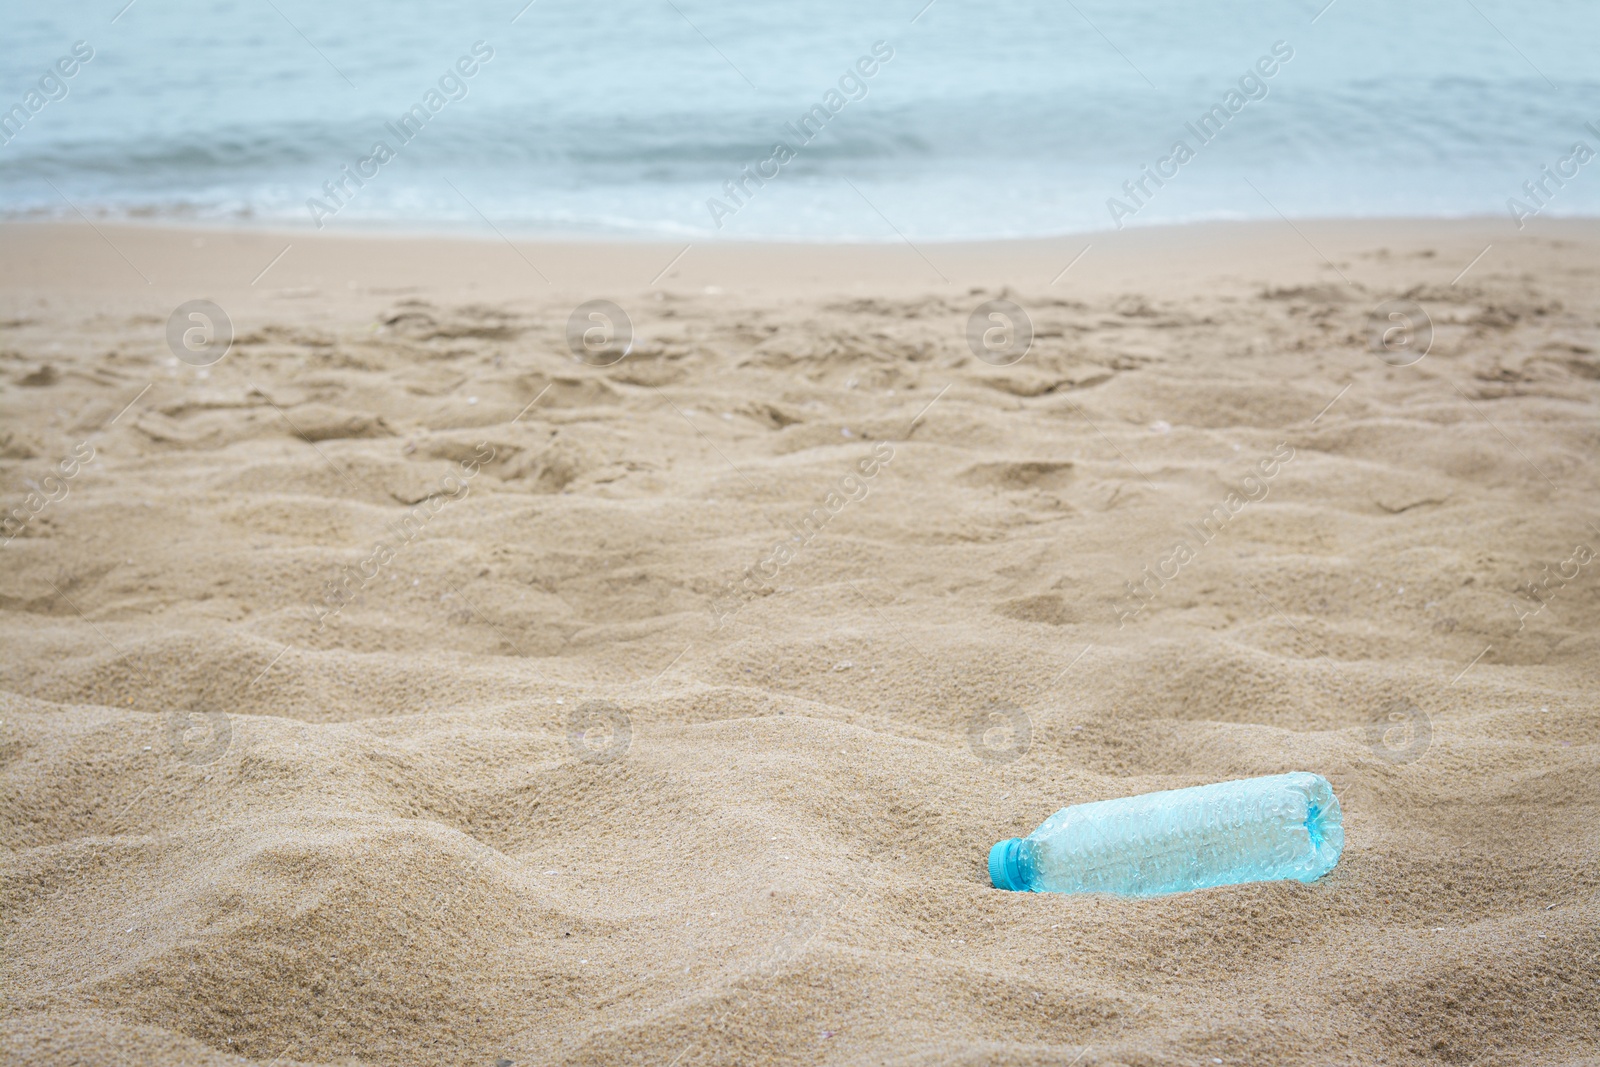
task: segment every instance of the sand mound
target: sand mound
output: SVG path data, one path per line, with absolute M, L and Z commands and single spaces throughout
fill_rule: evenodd
M 50 464 L 89 440 L 95 457 L 2 548 L 5 1058 L 13 1063 L 384 1064 L 873 1062 L 902 1064 L 1529 1063 L 1577 1066 L 1600 1047 L 1600 715 L 1600 587 L 1580 548 L 1600 548 L 1596 239 L 1591 235 L 1478 265 L 1469 286 L 1449 287 L 1404 256 L 1343 285 L 1318 263 L 1272 275 L 1241 262 L 1207 288 L 1154 278 L 1061 296 L 1043 285 L 977 292 L 635 294 L 636 354 L 610 368 L 575 362 L 562 332 L 575 298 L 371 297 L 361 306 L 260 305 L 226 359 L 204 370 L 168 361 L 157 326 L 58 302 L 18 310 L 4 326 L 2 487 L 20 505 Z M 1292 769 L 1324 773 L 1340 793 L 1349 844 L 1339 867 L 1319 883 L 1254 885 L 1146 901 L 1005 894 L 987 886 L 984 852 L 1065 804 Z M 1434 349 L 1414 367 L 1389 366 L 1367 347 L 1372 305 L 1408 290 L 1435 317 Z M 1002 295 L 1030 309 L 1035 348 L 1010 368 L 974 359 L 964 334 L 974 304 Z

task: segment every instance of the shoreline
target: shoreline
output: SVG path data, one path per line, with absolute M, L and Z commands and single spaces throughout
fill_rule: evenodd
M 338 240 L 362 240 L 379 238 L 502 241 L 502 237 L 479 221 L 411 225 L 394 221 L 343 223 L 325 230 L 279 220 L 235 221 L 164 216 L 157 218 L 91 215 L 87 224 L 104 229 L 259 234 Z M 833 246 L 850 247 L 903 244 L 905 237 L 820 237 L 812 239 L 761 236 L 745 237 L 689 230 L 674 234 L 557 232 L 539 233 L 510 229 L 502 225 L 499 231 L 517 242 L 538 245 L 622 244 L 669 245 L 686 241 L 731 247 L 772 246 L 804 248 Z M 1199 228 L 1285 224 L 1281 216 L 1195 218 L 1176 221 L 1130 222 L 1120 229 L 1112 226 L 1029 235 L 1000 235 L 954 238 L 917 238 L 916 244 L 943 247 L 979 245 L 1046 243 L 1114 235 L 1129 231 L 1179 232 Z M 1505 212 L 1438 215 L 1301 215 L 1288 220 L 1290 225 L 1332 226 L 1436 225 L 1449 226 L 1462 224 L 1515 225 Z M 8 228 L 83 227 L 85 218 L 75 213 L 38 217 L 0 217 L 0 232 Z M 1600 221 L 1600 214 L 1540 214 L 1529 216 L 1528 222 L 1557 225 Z
M 478 235 L 402 232 L 319 234 L 272 228 L 41 222 L 0 222 L 0 282 L 10 293 L 47 291 L 55 286 L 129 296 L 142 292 L 207 290 L 250 299 L 287 290 L 315 290 L 337 304 L 353 293 L 402 288 L 473 291 L 481 299 L 512 300 L 606 289 L 630 293 L 715 287 L 729 293 L 846 292 L 864 287 L 951 292 L 962 286 L 999 285 L 1041 295 L 1108 291 L 1158 282 L 1188 290 L 1207 279 L 1232 285 L 1249 276 L 1271 282 L 1383 284 L 1379 249 L 1427 245 L 1447 286 L 1463 268 L 1478 269 L 1551 241 L 1591 241 L 1600 235 L 1600 217 L 1539 218 L 1519 233 L 1507 220 L 1491 216 L 1461 219 L 1377 218 L 1192 223 L 997 241 L 814 243 L 616 239 L 560 241 Z M 1489 245 L 1500 254 L 1477 263 L 1473 259 Z

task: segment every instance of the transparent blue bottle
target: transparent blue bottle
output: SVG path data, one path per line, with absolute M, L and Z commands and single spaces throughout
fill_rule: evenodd
M 1286 879 L 1310 882 L 1334 868 L 1344 843 L 1340 806 L 1328 780 L 1313 773 L 1296 772 L 1070 806 L 1049 817 L 1031 836 L 1000 841 L 989 852 L 989 874 L 995 888 L 1024 891 L 1097 892 L 1133 896 L 1150 896 L 1231 884 Z

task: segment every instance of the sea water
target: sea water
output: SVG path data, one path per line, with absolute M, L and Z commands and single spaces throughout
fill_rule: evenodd
M 1550 181 L 1580 140 L 1600 152 L 1600 68 L 1593 61 L 1600 9 L 1592 0 L 1419 0 L 1401 5 L 1372 0 L 1099 0 L 1020 2 L 789 0 L 783 3 L 527 0 L 464 3 L 195 0 L 12 5 L 0 36 L 0 106 L 14 117 L 0 145 L 0 218 L 109 217 L 327 227 L 488 228 L 527 234 L 712 239 L 885 240 L 1032 236 L 1204 219 L 1481 214 L 1511 216 L 1515 199 L 1547 217 L 1600 212 L 1600 164 L 1566 163 L 1567 179 Z M 58 88 L 50 72 L 81 41 L 94 56 Z M 407 141 L 396 136 L 400 119 L 420 106 L 427 116 Z M 1217 131 L 1199 121 L 1223 108 Z

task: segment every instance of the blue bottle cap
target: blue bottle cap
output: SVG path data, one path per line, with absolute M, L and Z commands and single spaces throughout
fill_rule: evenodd
M 988 869 L 993 886 L 998 889 L 1014 891 L 1022 891 L 1027 889 L 1027 879 L 1022 869 L 1021 860 L 1021 839 L 1013 838 L 998 842 L 991 848 L 988 859 Z

